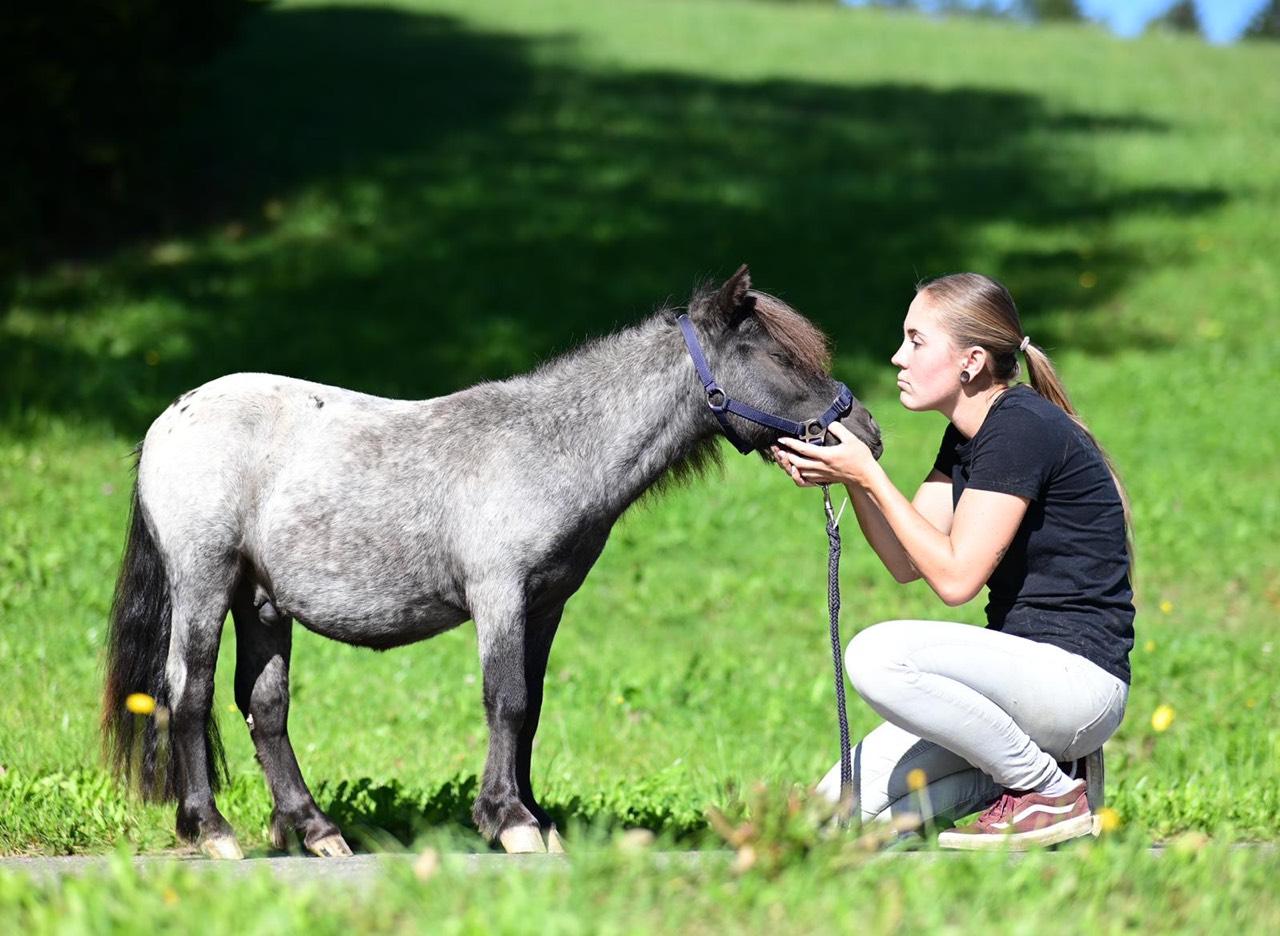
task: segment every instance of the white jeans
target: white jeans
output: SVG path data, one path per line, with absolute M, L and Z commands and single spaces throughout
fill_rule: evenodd
M 908 812 L 955 820 L 998 799 L 1003 789 L 1028 790 L 1044 787 L 1062 776 L 1056 762 L 1082 757 L 1098 749 L 1120 724 L 1127 703 L 1128 685 L 1085 658 L 1051 645 L 979 627 L 949 622 L 904 620 L 879 623 L 855 635 L 846 651 L 846 670 L 856 691 L 886 721 L 866 735 L 853 749 L 853 782 L 864 822 Z M 838 762 L 819 783 L 818 791 L 835 802 L 840 792 L 840 766 Z M 917 767 L 925 772 L 927 798 L 910 792 L 906 776 Z

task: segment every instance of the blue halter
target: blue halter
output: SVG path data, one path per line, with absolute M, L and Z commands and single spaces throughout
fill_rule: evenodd
M 846 385 L 838 382 L 839 392 L 835 400 L 820 417 L 803 422 L 797 422 L 765 412 L 730 398 L 719 386 L 712 375 L 687 314 L 682 314 L 677 319 L 683 334 L 685 342 L 707 396 L 707 404 L 720 423 L 725 435 L 741 454 L 748 454 L 755 449 L 743 440 L 733 429 L 728 419 L 730 413 L 760 425 L 773 429 L 811 444 L 822 445 L 828 426 L 851 411 L 854 397 Z

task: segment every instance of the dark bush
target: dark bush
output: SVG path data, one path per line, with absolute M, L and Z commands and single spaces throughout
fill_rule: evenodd
M 86 248 L 139 226 L 164 222 L 164 193 L 149 186 L 165 161 L 164 133 L 193 109 L 197 96 L 196 70 L 234 37 L 239 21 L 258 4 L 255 0 L 9 0 L 0 16 L 0 86 L 5 124 L 0 153 L 7 195 L 0 203 L 0 272 L 59 253 Z

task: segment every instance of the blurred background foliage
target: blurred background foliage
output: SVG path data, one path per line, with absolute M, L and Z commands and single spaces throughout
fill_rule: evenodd
M 171 224 L 184 206 L 174 203 L 166 166 L 172 156 L 165 133 L 196 107 L 201 92 L 195 72 L 233 39 L 241 22 L 259 0 L 10 0 L 0 15 L 0 92 L 5 124 L 0 150 L 0 172 L 6 180 L 6 196 L 0 203 L 0 274 L 62 253 L 107 245 L 144 228 Z
M 135 433 L 176 391 L 231 370 L 268 370 L 399 396 L 427 396 L 528 368 L 549 354 L 636 317 L 668 298 L 682 302 L 697 279 L 752 261 L 760 287 L 780 292 L 833 331 L 855 380 L 878 373 L 915 280 L 980 258 L 1037 308 L 1067 307 L 1076 317 L 1105 304 L 1143 265 L 1133 248 L 1107 233 L 1117 217 L 1202 212 L 1225 198 L 1218 184 L 1109 183 L 1082 145 L 1097 135 L 1144 140 L 1167 134 L 1166 122 L 1141 112 L 1066 107 L 1024 90 L 968 83 L 787 77 L 771 68 L 750 80 L 663 68 L 601 69 L 580 60 L 574 36 L 477 29 L 451 14 L 392 7 L 288 5 L 261 12 L 248 24 L 227 13 L 218 24 L 241 23 L 242 41 L 187 79 L 183 116 L 144 110 L 105 123 L 119 133 L 114 159 L 97 176 L 74 157 L 52 173 L 33 155 L 28 168 L 58 204 L 36 239 L 60 258 L 10 277 L 11 328 L 0 351 L 0 388 L 11 411 L 78 413 Z M 1121 322 L 1105 331 L 1078 328 L 1072 337 L 1099 351 L 1161 340 L 1146 325 Z M 977 250 L 979 232 L 995 224 L 1020 234 Z M 1082 263 L 1090 268 L 1091 288 L 1078 286 Z

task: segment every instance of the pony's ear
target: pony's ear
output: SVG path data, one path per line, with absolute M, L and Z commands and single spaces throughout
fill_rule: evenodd
M 714 300 L 715 309 L 726 321 L 752 313 L 755 307 L 755 297 L 749 293 L 751 282 L 748 266 L 744 263 L 719 289 Z

